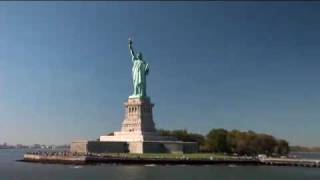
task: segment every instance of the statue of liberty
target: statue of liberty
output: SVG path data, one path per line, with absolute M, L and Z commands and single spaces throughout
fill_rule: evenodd
M 129 98 L 143 97 L 147 97 L 146 92 L 146 76 L 148 75 L 149 71 L 149 66 L 143 59 L 142 53 L 140 52 L 136 54 L 135 53 L 132 47 L 132 41 L 129 37 L 129 48 L 132 58 L 133 65 L 132 69 L 133 85 L 134 90 L 133 93 Z

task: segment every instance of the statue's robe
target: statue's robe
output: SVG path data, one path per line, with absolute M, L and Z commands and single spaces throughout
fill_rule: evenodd
M 148 73 L 149 69 L 148 64 L 143 61 L 138 59 L 134 59 L 133 63 L 132 72 L 133 81 L 134 89 L 134 94 L 132 95 L 145 96 L 146 96 L 146 76 Z

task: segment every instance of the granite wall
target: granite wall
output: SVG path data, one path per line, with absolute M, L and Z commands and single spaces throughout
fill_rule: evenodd
M 70 151 L 80 153 L 129 153 L 127 152 L 134 153 L 140 153 L 138 154 L 147 153 L 194 153 L 198 152 L 198 147 L 197 143 L 192 142 L 170 141 L 146 141 L 124 142 L 118 142 L 112 141 L 114 142 L 88 141 L 78 141 L 76 142 L 72 142 L 70 146 Z
M 77 142 L 72 142 L 70 146 L 70 150 L 71 152 L 84 153 L 124 153 L 128 152 L 128 144 L 125 142 L 109 142 L 91 141 L 81 141 Z

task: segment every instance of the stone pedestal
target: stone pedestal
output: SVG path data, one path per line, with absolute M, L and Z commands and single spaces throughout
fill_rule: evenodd
M 122 123 L 121 131 L 113 133 L 115 134 L 111 136 L 100 136 L 100 141 L 123 141 L 127 142 L 138 141 L 155 141 L 170 140 L 168 138 L 158 135 L 155 128 L 155 124 L 153 120 L 152 108 L 155 106 L 151 103 L 149 98 L 129 98 L 125 104 L 124 102 L 125 108 L 125 117 Z
M 127 100 L 129 101 L 124 104 L 125 106 L 125 116 L 124 120 L 122 124 L 121 132 L 155 132 L 155 125 L 153 119 L 152 109 L 155 105 L 151 103 L 149 98 L 130 98 Z
M 149 98 L 134 98 L 130 97 L 126 103 L 124 103 L 125 107 L 125 115 L 124 119 L 122 123 L 121 131 L 115 132 L 111 135 L 106 135 L 100 136 L 100 142 L 126 142 L 128 145 L 128 152 L 133 153 L 174 153 L 193 152 L 197 152 L 197 143 L 177 141 L 176 139 L 159 135 L 156 130 L 152 112 L 154 106 L 155 105 L 151 103 Z

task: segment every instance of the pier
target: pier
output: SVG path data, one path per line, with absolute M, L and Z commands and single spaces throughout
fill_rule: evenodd
M 312 159 L 304 159 L 286 158 L 264 158 L 259 160 L 266 165 L 286 166 L 292 166 L 309 167 L 320 167 L 320 160 Z

